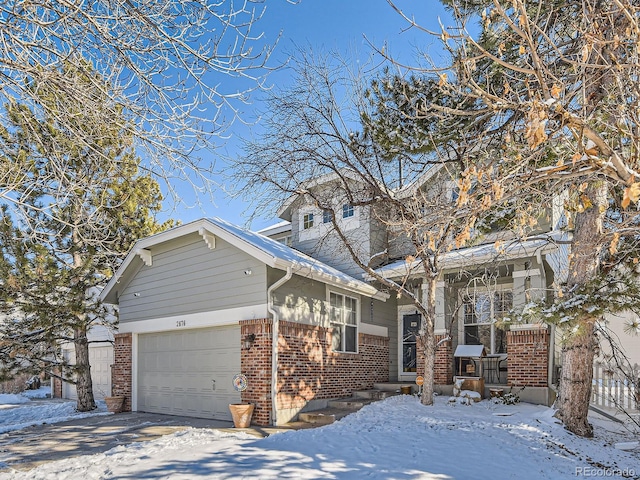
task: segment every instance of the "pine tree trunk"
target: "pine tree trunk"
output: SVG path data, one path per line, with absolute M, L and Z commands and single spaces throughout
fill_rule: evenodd
M 86 329 L 82 328 L 77 328 L 74 333 L 74 342 L 76 357 L 77 381 L 76 385 L 77 395 L 77 411 L 84 412 L 94 410 L 96 406 L 94 398 L 89 359 L 89 347 Z
M 427 294 L 427 299 L 423 298 L 423 307 L 426 311 L 426 315 L 423 322 L 421 338 L 425 356 L 424 361 L 424 382 L 422 390 L 421 403 L 424 405 L 433 405 L 434 384 L 435 362 L 436 345 L 434 332 L 435 316 L 435 306 L 436 280 L 430 277 L 425 280 L 427 283 L 427 288 L 422 292 Z
M 557 416 L 561 419 L 568 430 L 580 436 L 589 437 L 593 436 L 593 430 L 587 418 L 591 392 L 596 341 L 594 335 L 594 327 L 597 319 L 585 313 L 584 317 L 580 318 L 576 327 L 572 326 L 570 331 L 565 333 L 565 338 L 562 345 L 562 368 L 559 391 Z M 566 288 L 571 292 L 585 284 L 598 273 L 600 250 L 604 247 L 602 238 L 604 214 L 607 204 L 607 186 L 605 182 L 597 182 L 588 187 L 584 194 L 592 201 L 592 206 L 584 211 L 576 214 L 569 267 L 569 275 Z

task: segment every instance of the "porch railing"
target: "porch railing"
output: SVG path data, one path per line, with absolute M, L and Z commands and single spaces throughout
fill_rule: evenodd
M 635 364 L 626 371 L 621 370 L 600 362 L 595 362 L 592 387 L 591 403 L 596 406 L 631 412 L 638 412 L 640 403 L 640 366 Z

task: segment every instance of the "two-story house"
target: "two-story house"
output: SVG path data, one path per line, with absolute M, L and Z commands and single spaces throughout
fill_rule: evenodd
M 228 404 L 241 401 L 255 403 L 254 423 L 262 425 L 287 423 L 303 410 L 323 407 L 329 399 L 344 397 L 382 382 L 412 382 L 423 370 L 416 336 L 421 319 L 409 302 L 363 277 L 359 262 L 375 266 L 386 278 L 408 280 L 419 297 L 423 294 L 419 270 L 404 258 L 395 261 L 388 252 L 402 249 L 393 234 L 355 194 L 345 195 L 336 176 L 327 176 L 310 183 L 307 190 L 288 199 L 278 212 L 283 222 L 255 234 L 215 217 L 192 222 L 138 241 L 102 293 L 102 300 L 118 305 L 120 325 L 115 340 L 115 361 L 112 381 L 114 393 L 126 396 L 126 409 L 229 420 Z M 450 390 L 455 369 L 463 365 L 453 357 L 458 345 L 482 344 L 487 352 L 505 361 L 485 364 L 492 383 L 528 386 L 523 398 L 549 404 L 553 367 L 553 334 L 545 326 L 527 325 L 505 332 L 494 321 L 513 308 L 526 305 L 530 298 L 546 295 L 561 270 L 563 252 L 550 240 L 559 215 L 551 208 L 539 238 L 524 242 L 506 241 L 498 248 L 494 241 L 448 252 L 442 259 L 443 269 L 437 293 L 437 334 L 441 340 L 437 354 L 436 382 L 442 391 Z M 235 391 L 233 379 L 238 373 L 246 377 L 246 390 Z M 418 187 L 428 189 L 430 172 Z M 333 225 L 338 224 L 348 246 L 335 231 Z

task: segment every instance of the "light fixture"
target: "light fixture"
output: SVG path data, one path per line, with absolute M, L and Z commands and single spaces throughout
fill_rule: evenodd
M 255 341 L 255 337 L 256 337 L 254 333 L 250 333 L 252 334 L 247 334 L 244 338 L 243 343 L 243 347 L 246 351 L 247 350 L 251 349 L 252 346 Z
M 248 276 L 252 274 L 252 272 L 251 268 L 246 268 L 248 269 L 244 270 L 244 274 Z

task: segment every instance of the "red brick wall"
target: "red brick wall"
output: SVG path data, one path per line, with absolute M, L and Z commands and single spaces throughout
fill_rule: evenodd
M 279 340 L 278 391 L 277 404 L 279 409 L 299 409 L 306 405 L 310 400 L 349 397 L 353 391 L 371 389 L 374 383 L 389 381 L 389 349 L 388 338 L 362 334 L 358 334 L 358 354 L 336 353 L 331 350 L 331 330 L 321 327 L 281 321 Z
M 51 377 L 51 381 L 53 382 L 53 397 L 56 398 L 62 398 L 62 380 L 56 377 Z M 56 369 L 56 373 L 60 372 L 58 371 L 60 370 Z
M 453 358 L 452 343 L 450 339 L 436 347 L 435 363 L 434 368 L 434 385 L 449 385 L 453 383 Z M 418 376 L 425 376 L 425 351 L 424 344 L 419 336 L 417 342 L 417 363 L 416 372 Z M 435 341 L 436 345 L 443 339 L 448 337 L 448 335 L 435 335 Z
M 548 371 L 549 333 L 547 329 L 537 329 L 533 330 L 529 330 L 507 331 L 507 352 L 508 384 L 514 386 L 527 386 L 544 387 L 548 386 Z
M 448 337 L 448 335 L 435 335 L 435 341 L 437 346 L 436 348 L 434 372 L 434 385 L 449 385 L 453 383 L 453 352 L 451 339 L 444 341 L 438 345 L 438 343 Z
M 125 401 L 123 411 L 131 411 L 132 375 L 132 333 L 121 333 L 115 335 L 114 350 L 114 364 L 112 370 L 112 392 L 114 396 L 125 395 Z
M 270 417 L 272 404 L 271 399 L 271 361 L 272 349 L 271 345 L 272 329 L 272 319 L 257 319 L 253 320 L 240 321 L 241 331 L 241 371 L 247 378 L 248 388 L 241 393 L 241 401 L 248 403 L 253 403 L 255 407 L 251 423 L 264 426 L 271 424 Z M 242 347 L 242 342 L 246 336 L 251 334 L 255 335 L 255 340 L 251 348 L 247 350 Z

